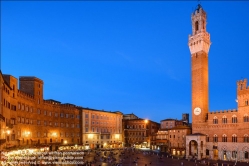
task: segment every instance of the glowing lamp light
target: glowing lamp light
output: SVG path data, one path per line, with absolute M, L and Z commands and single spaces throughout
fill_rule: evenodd
M 67 140 L 66 141 L 65 139 L 64 144 L 67 144 Z
M 115 134 L 115 139 L 119 139 L 119 134 Z
M 10 130 L 5 131 L 8 133 L 6 134 L 10 134 Z
M 90 139 L 92 139 L 93 138 L 93 134 L 89 134 L 88 137 Z
M 29 136 L 30 135 L 30 131 L 26 131 L 25 130 L 24 135 Z
M 145 123 L 148 123 L 148 120 L 146 118 Z

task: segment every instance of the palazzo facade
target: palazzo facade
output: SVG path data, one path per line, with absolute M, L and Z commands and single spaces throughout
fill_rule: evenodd
M 18 87 L 18 80 L 14 77 L 10 75 L 4 75 L 0 72 L 0 82 L 1 80 L 0 89 L 1 96 L 0 123 L 0 149 L 19 148 L 29 148 L 43 146 L 49 147 L 51 149 L 56 149 L 61 145 L 73 145 L 81 143 L 80 119 L 80 109 L 72 104 L 63 104 L 52 99 L 48 100 L 43 100 L 43 82 L 41 79 L 34 77 L 19 77 L 19 90 Z
M 249 121 L 249 87 L 247 84 L 247 79 L 237 81 L 237 98 L 238 108 L 233 110 L 209 111 L 208 90 L 208 54 L 211 42 L 210 41 L 210 35 L 206 30 L 206 13 L 199 4 L 197 8 L 192 14 L 191 18 L 192 22 L 192 35 L 189 35 L 189 46 L 191 54 L 192 88 L 192 134 L 187 136 L 186 141 L 186 158 L 195 157 L 199 159 L 204 158 L 227 160 L 232 160 L 249 161 L 249 127 L 248 129 Z

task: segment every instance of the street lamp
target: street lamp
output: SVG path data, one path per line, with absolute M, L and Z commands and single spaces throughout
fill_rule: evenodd
M 27 138 L 30 134 L 30 131 L 25 131 L 24 134 Z
M 7 148 L 7 142 L 9 142 L 9 136 L 11 132 L 10 130 L 6 130 L 6 135 L 7 133 L 6 138 L 6 150 Z
M 9 135 L 10 134 L 10 130 L 8 130 L 5 132 Z

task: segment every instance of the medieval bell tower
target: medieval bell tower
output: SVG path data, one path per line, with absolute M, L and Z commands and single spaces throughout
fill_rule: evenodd
M 192 35 L 189 35 L 189 41 L 188 43 L 191 54 L 191 58 L 192 92 L 192 117 L 193 129 L 193 133 L 197 132 L 196 127 L 206 122 L 208 113 L 208 54 L 211 42 L 210 41 L 210 34 L 206 30 L 206 13 L 203 9 L 201 5 L 198 5 L 191 17 L 192 23 Z

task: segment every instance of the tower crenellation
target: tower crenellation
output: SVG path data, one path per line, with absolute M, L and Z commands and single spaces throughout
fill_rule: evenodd
M 201 6 L 202 5 L 198 5 L 194 13 L 193 12 L 191 16 L 192 26 L 192 35 L 189 35 L 189 44 L 188 44 L 190 49 L 191 55 L 194 55 L 199 52 L 202 51 L 208 54 L 211 43 L 210 40 L 210 34 L 206 31 L 206 27 L 207 21 L 206 13 Z
M 247 88 L 247 79 L 243 79 L 245 80 L 241 80 L 237 81 L 237 90 L 242 90 L 249 89 L 249 85 Z

